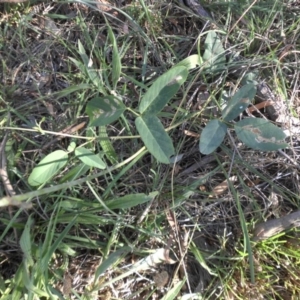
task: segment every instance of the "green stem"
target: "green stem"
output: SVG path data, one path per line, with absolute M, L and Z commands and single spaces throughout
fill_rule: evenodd
M 21 206 L 20 202 L 26 200 L 30 198 L 36 197 L 54 192 L 77 185 L 79 185 L 87 181 L 92 180 L 98 177 L 109 173 L 127 164 L 138 156 L 143 156 L 146 152 L 146 148 L 144 147 L 140 149 L 140 150 L 130 157 L 122 162 L 115 165 L 111 167 L 106 170 L 99 172 L 93 175 L 90 175 L 80 179 L 73 181 L 46 188 L 39 190 L 34 191 L 19 195 L 15 195 L 11 197 L 4 197 L 0 199 L 0 207 L 4 207 L 10 205 Z M 23 206 L 26 207 L 26 205 Z

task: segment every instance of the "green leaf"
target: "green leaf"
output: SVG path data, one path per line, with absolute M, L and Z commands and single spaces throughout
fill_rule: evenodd
M 244 240 L 244 254 L 247 250 L 248 255 L 248 259 L 249 267 L 250 272 L 251 284 L 255 284 L 255 267 L 253 253 L 251 242 L 249 235 L 247 223 L 244 213 L 244 211 L 241 205 L 240 196 L 236 190 L 236 189 L 231 183 L 230 185 L 231 193 L 233 194 L 233 198 L 236 200 L 238 211 L 241 227 L 241 228 L 243 232 Z M 241 177 L 239 179 L 242 181 Z
M 75 142 L 71 142 L 68 147 L 67 149 L 69 153 L 74 151 L 76 147 L 76 143 Z
M 105 126 L 100 126 L 99 129 L 99 143 L 103 150 L 105 155 L 112 164 L 115 164 L 118 160 L 118 156 L 115 151 L 111 141 L 110 140 L 108 136 L 107 131 Z
M 113 89 L 116 89 L 117 84 L 120 77 L 121 71 L 121 60 L 118 49 L 116 40 L 113 32 L 110 26 L 108 24 L 108 32 L 109 38 L 111 42 L 113 47 L 112 52 L 112 75 Z
M 171 139 L 167 133 L 157 117 L 152 115 L 146 115 L 148 116 L 138 117 L 135 121 L 136 127 L 145 145 L 150 153 L 160 162 L 168 164 L 170 161 L 170 156 L 174 155 L 175 151 Z
M 254 84 L 250 83 L 241 87 L 235 94 L 229 102 L 224 110 L 223 109 L 222 116 L 224 121 L 231 121 L 237 117 L 242 112 L 246 109 L 255 96 L 256 94 L 256 88 Z
M 205 269 L 212 275 L 217 276 L 217 274 L 212 271 L 210 267 L 206 264 L 206 261 L 201 252 L 199 248 L 193 243 L 191 243 L 190 248 L 191 253 L 192 253 L 201 266 Z
M 180 87 L 185 81 L 188 75 L 188 71 L 186 67 L 180 66 L 172 68 L 164 74 L 158 78 L 156 80 L 148 90 L 141 101 L 139 106 L 139 110 L 141 114 L 156 114 L 161 111 L 168 102 L 176 93 Z
M 105 169 L 106 167 L 106 165 L 99 156 L 95 154 L 91 151 L 90 150 L 83 147 L 80 147 L 75 149 L 75 153 L 76 157 L 80 159 L 82 162 L 91 167 L 95 167 L 101 169 Z
M 20 246 L 23 253 L 23 258 L 28 266 L 32 266 L 34 263 L 32 256 L 32 251 L 31 247 L 32 243 L 30 232 L 30 229 L 33 224 L 33 220 L 32 220 L 31 216 L 29 216 L 20 239 Z
M 198 54 L 194 54 L 190 56 L 189 56 L 181 61 L 177 64 L 175 65 L 177 66 L 181 66 L 185 67 L 189 70 L 193 69 L 201 65 L 202 63 L 200 56 Z
M 73 86 L 69 86 L 69 87 L 58 92 L 56 92 L 52 94 L 57 100 L 61 98 L 70 96 L 71 94 L 80 90 L 86 90 L 90 88 L 90 85 L 86 84 L 80 84 Z
M 280 149 L 285 148 L 289 145 L 285 141 L 286 136 L 284 132 L 278 127 L 271 123 L 267 120 L 258 118 L 250 118 L 239 121 L 235 125 L 235 130 L 239 139 L 249 147 L 255 149 L 265 151 L 274 151 Z
M 205 70 L 206 69 L 209 69 L 210 71 L 214 71 L 218 70 L 223 69 L 226 63 L 225 49 L 224 49 L 221 41 L 219 37 L 215 31 L 209 31 L 206 38 L 204 45 L 205 49 L 205 51 L 203 55 L 203 60 L 206 66 Z
M 51 246 L 49 244 L 49 246 L 41 259 L 40 263 L 39 264 L 39 269 L 43 275 L 46 271 L 49 265 L 49 262 L 52 256 L 55 251 L 59 246 L 68 233 L 74 225 L 76 221 L 77 217 L 77 215 L 75 215 L 70 221 L 64 229 L 64 230 L 57 235 L 57 238 Z
M 145 193 L 133 194 L 127 195 L 122 197 L 106 201 L 105 204 L 108 208 L 112 210 L 117 209 L 127 209 L 151 201 L 154 197 L 158 195 L 158 193 L 157 192 L 153 192 L 148 195 L 144 194 Z
M 87 68 L 90 66 L 90 62 L 89 58 L 86 54 L 85 50 L 80 40 L 78 40 L 78 51 L 84 64 Z
M 111 123 L 119 118 L 123 112 L 124 112 L 125 108 L 124 104 L 115 97 L 111 95 L 104 97 L 98 97 L 94 98 L 87 103 L 86 112 L 90 118 L 90 122 L 89 126 L 102 126 Z
M 204 154 L 209 154 L 213 152 L 222 142 L 225 136 L 227 130 L 227 126 L 225 124 L 218 120 L 211 120 L 204 129 L 201 134 L 200 139 L 200 152 Z
M 79 70 L 83 73 L 87 72 L 86 71 L 86 69 L 83 63 L 71 57 L 69 57 L 69 58 Z
M 62 150 L 58 150 L 51 153 L 42 159 L 38 165 L 34 168 L 28 179 L 28 183 L 32 186 L 38 186 L 45 183 L 58 173 L 66 164 L 68 160 L 68 153 Z
M 112 266 L 122 258 L 129 252 L 132 250 L 130 247 L 122 247 L 122 248 L 117 250 L 109 255 L 107 259 L 104 260 L 96 270 L 94 277 L 94 282 L 97 283 L 102 273 L 103 275 L 105 271 Z
M 160 299 L 164 300 L 172 300 L 176 298 L 179 299 L 177 298 L 182 288 L 185 283 L 186 279 L 179 281 L 175 284 L 173 288 L 168 291 L 167 294 L 165 294 L 163 298 Z
M 249 72 L 244 75 L 241 81 L 241 85 L 245 85 L 251 83 L 255 85 L 256 87 L 258 84 L 258 75 L 259 71 L 258 69 L 252 72 Z
M 93 63 L 92 59 L 88 57 L 84 48 L 80 40 L 78 40 L 78 51 L 84 64 L 85 70 L 91 81 L 99 90 L 99 91 L 103 92 L 103 86 L 101 78 L 99 74 L 93 67 Z M 75 60 L 74 59 L 70 59 L 74 62 L 75 64 Z M 77 62 L 77 67 L 79 67 L 79 66 Z M 82 71 L 82 66 L 81 69 Z
M 69 170 L 62 178 L 61 177 L 59 182 L 62 183 L 69 181 L 75 180 L 76 179 L 85 174 L 86 174 L 87 171 L 90 170 L 90 167 L 83 163 L 79 163 L 81 164 L 75 164 L 77 165 L 70 169 Z
M 100 74 L 96 71 L 94 69 L 88 68 L 87 71 L 87 73 L 90 79 L 94 85 L 98 90 L 100 92 L 104 94 L 107 94 L 104 92 L 103 83 L 101 79 Z

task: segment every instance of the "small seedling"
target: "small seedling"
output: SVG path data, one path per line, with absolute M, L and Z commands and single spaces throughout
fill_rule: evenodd
M 135 124 L 138 132 L 147 149 L 159 162 L 167 164 L 171 162 L 170 157 L 175 154 L 173 143 L 157 116 L 177 92 L 181 86 L 187 79 L 189 70 L 201 65 L 206 70 L 225 69 L 225 51 L 216 33 L 212 30 L 207 36 L 205 43 L 205 51 L 202 58 L 197 55 L 193 55 L 185 59 L 155 80 L 155 81 L 142 98 L 137 112 L 124 105 L 121 98 L 111 95 L 106 95 L 94 98 L 87 103 L 86 112 L 90 119 L 90 127 L 98 126 L 102 127 L 115 121 L 121 116 L 126 109 L 136 114 Z M 284 148 L 288 146 L 284 141 L 286 136 L 282 130 L 267 120 L 258 118 L 247 118 L 234 123 L 235 119 L 245 110 L 254 98 L 256 94 L 255 80 L 248 80 L 234 95 L 228 102 L 220 118 L 209 121 L 201 134 L 199 146 L 200 152 L 204 154 L 209 154 L 216 150 L 222 143 L 229 127 L 232 123 L 238 138 L 246 145 L 254 149 L 265 151 L 272 151 Z M 46 156 L 33 170 L 29 178 L 29 185 L 38 186 L 48 181 L 60 171 L 66 164 L 68 160 L 68 152 L 58 150 Z M 73 147 L 74 155 L 85 165 L 105 170 L 106 165 L 99 155 L 83 147 Z M 80 41 L 78 45 L 83 63 L 77 62 L 90 76 L 91 81 L 101 90 L 96 74 L 91 67 L 90 62 Z M 113 70 L 112 79 L 115 88 L 120 74 L 120 66 Z M 117 55 L 118 51 L 114 51 L 114 60 L 116 64 L 120 64 L 120 59 Z M 114 48 L 116 46 L 111 35 Z
M 246 109 L 256 95 L 256 88 L 254 84 L 248 83 L 240 88 L 238 92 L 232 97 L 223 111 L 221 119 L 216 119 L 209 121 L 202 133 L 200 139 L 200 152 L 204 154 L 209 154 L 216 150 L 220 146 L 223 141 L 227 131 L 228 125 Z M 258 118 L 247 118 L 235 123 L 234 126 L 237 136 L 243 143 L 253 149 L 265 151 L 273 151 L 284 148 L 288 146 L 284 141 L 286 136 L 282 130 L 267 120 Z

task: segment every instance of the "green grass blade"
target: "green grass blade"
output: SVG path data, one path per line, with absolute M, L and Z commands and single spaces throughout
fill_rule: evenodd
M 230 186 L 231 191 L 233 194 L 234 198 L 236 201 L 237 207 L 238 209 L 240 222 L 243 233 L 245 246 L 245 250 L 247 251 L 248 255 L 249 263 L 250 275 L 251 283 L 255 285 L 255 277 L 254 264 L 252 247 L 251 242 L 249 235 L 243 210 L 242 210 L 239 198 L 239 194 L 237 193 L 230 180 L 228 180 L 228 182 Z M 240 177 L 239 180 L 243 180 Z
M 42 258 L 41 261 L 41 265 L 44 269 L 45 272 L 46 270 L 52 255 L 58 247 L 61 242 L 66 236 L 75 223 L 77 216 L 75 216 L 68 224 L 60 234 L 53 244 L 47 249 L 45 254 Z
M 186 280 L 182 280 L 178 282 L 177 282 L 172 289 L 168 291 L 166 295 L 161 299 L 163 300 L 172 300 L 176 298 L 180 292 L 182 288 L 185 283 Z
M 117 86 L 121 73 L 121 59 L 119 54 L 119 50 L 118 48 L 116 39 L 114 34 L 111 28 L 108 23 L 108 35 L 113 47 L 112 52 L 112 80 L 113 86 L 112 84 L 114 91 L 117 87 Z
M 110 140 L 108 136 L 107 131 L 105 126 L 100 126 L 99 129 L 99 139 L 100 139 L 99 143 L 104 152 L 105 155 L 109 161 L 113 164 L 114 164 L 118 161 L 118 157 Z
M 104 260 L 97 269 L 95 273 L 94 280 L 95 284 L 99 279 L 99 278 L 107 269 L 113 265 L 118 261 L 121 259 L 128 253 L 132 250 L 130 247 L 124 247 L 110 254 L 107 259 Z
M 31 248 L 32 242 L 30 232 L 31 226 L 33 225 L 33 221 L 31 217 L 32 216 L 29 216 L 22 234 L 20 240 L 20 246 L 22 250 L 24 257 L 23 255 L 24 263 L 28 264 L 26 265 L 28 266 L 32 266 L 34 262 L 33 261 Z

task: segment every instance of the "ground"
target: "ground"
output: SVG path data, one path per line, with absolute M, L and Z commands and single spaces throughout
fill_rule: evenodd
M 0 54 L 1 58 L 0 89 L 1 184 L 0 189 L 0 299 L 300 299 L 299 205 L 299 101 L 300 1 L 200 1 L 212 19 L 201 16 L 180 1 L 156 1 L 152 0 L 53 2 L 47 0 L 39 3 L 33 2 L 12 3 L 0 1 Z M 234 125 L 247 118 L 266 120 L 281 132 L 285 132 L 285 147 L 271 151 L 253 149 L 240 138 Z M 223 122 L 224 108 L 245 85 L 245 79 L 255 83 L 255 97 L 231 121 Z M 205 129 L 211 120 L 218 120 L 219 124 L 226 124 L 225 136 L 210 154 L 204 153 Z M 145 114 L 142 107 L 151 103 L 151 95 L 165 93 L 152 108 L 156 114 Z M 219 48 L 212 47 L 211 56 L 207 58 L 208 36 L 215 36 Z M 221 69 L 214 57 L 225 58 Z M 165 156 L 175 148 L 171 159 Z

